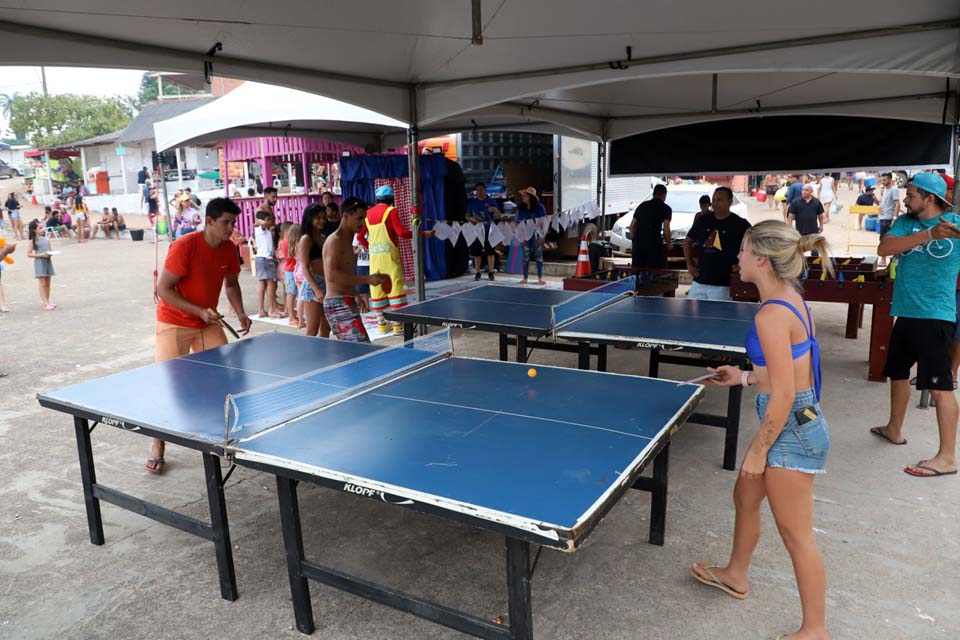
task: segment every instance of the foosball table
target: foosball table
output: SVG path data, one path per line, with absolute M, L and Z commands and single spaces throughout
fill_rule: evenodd
M 894 320 L 890 313 L 894 282 L 889 279 L 887 270 L 879 268 L 875 256 L 865 258 L 851 257 L 837 257 L 832 259 L 836 276 L 832 279 L 828 278 L 819 257 L 807 257 L 807 276 L 803 283 L 803 297 L 810 302 L 830 302 L 846 304 L 848 308 L 847 313 L 845 335 L 846 339 L 856 339 L 863 324 L 864 309 L 866 305 L 873 305 L 870 333 L 868 365 L 868 380 L 882 382 L 887 381 L 882 373 Z M 755 285 L 743 282 L 736 273 L 731 280 L 731 298 L 741 301 L 759 301 L 759 295 Z

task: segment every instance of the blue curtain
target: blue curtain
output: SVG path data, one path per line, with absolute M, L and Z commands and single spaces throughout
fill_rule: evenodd
M 407 155 L 372 155 L 341 158 L 340 163 L 342 197 L 358 197 L 369 203 L 373 203 L 375 199 L 375 179 L 397 178 L 408 177 L 409 171 Z M 425 230 L 432 229 L 437 220 L 445 220 L 444 199 L 444 180 L 447 174 L 446 159 L 441 155 L 420 156 L 421 186 L 423 225 Z M 424 267 L 426 280 L 444 279 L 447 275 L 444 241 L 434 238 L 424 238 Z

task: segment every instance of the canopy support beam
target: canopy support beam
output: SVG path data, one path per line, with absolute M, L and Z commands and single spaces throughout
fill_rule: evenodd
M 960 18 L 826 34 L 822 35 L 737 45 L 635 58 L 629 58 L 585 64 L 492 75 L 485 75 L 420 83 L 420 87 L 426 89 L 486 82 L 496 80 L 503 81 L 507 80 L 541 78 L 547 76 L 596 71 L 608 71 L 612 68 L 625 69 L 631 67 L 721 57 L 749 53 L 761 53 L 799 47 L 819 46 L 832 43 L 874 39 L 953 29 L 960 29 Z

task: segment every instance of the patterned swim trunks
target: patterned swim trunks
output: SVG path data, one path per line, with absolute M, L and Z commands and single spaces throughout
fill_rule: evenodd
M 323 303 L 323 309 L 331 329 L 332 337 L 338 340 L 349 342 L 370 342 L 368 335 L 365 328 L 354 296 L 325 296 Z

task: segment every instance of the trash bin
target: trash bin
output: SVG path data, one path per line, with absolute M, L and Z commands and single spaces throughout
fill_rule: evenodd
M 144 237 L 144 229 L 131 229 L 129 230 L 131 237 L 131 241 L 142 241 Z

